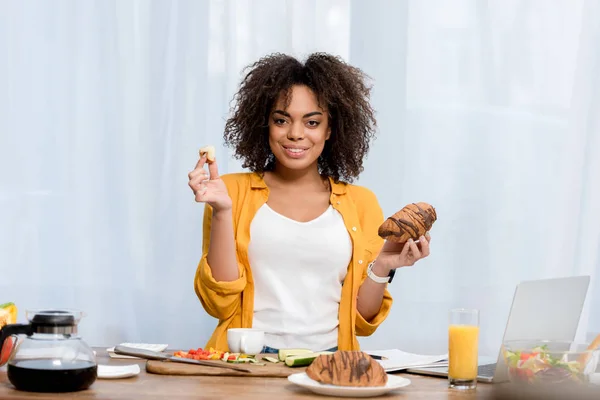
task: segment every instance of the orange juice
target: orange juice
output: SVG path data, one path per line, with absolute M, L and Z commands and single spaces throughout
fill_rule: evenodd
M 449 377 L 454 379 L 465 380 L 471 380 L 477 378 L 478 356 L 478 345 L 479 327 L 466 325 L 449 325 Z

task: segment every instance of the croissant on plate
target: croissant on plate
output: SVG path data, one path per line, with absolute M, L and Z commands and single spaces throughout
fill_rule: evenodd
M 387 382 L 387 375 L 383 367 L 376 361 L 366 353 L 359 351 L 338 351 L 332 354 L 321 355 L 316 358 L 306 370 L 307 375 L 312 379 L 321 383 L 339 386 L 369 387 L 380 386 L 385 386 Z
M 378 233 L 380 237 L 389 241 L 400 243 L 404 243 L 410 239 L 417 240 L 423 235 L 430 230 L 433 224 L 437 219 L 437 215 L 434 207 L 427 203 L 423 202 L 409 204 L 392 216 L 386 219 L 379 228 Z

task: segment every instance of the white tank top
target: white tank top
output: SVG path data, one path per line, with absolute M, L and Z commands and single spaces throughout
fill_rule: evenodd
M 317 352 L 337 346 L 338 314 L 342 286 L 352 254 L 352 243 L 341 214 L 331 206 L 320 216 L 309 222 L 299 222 L 283 216 L 264 204 L 257 212 L 251 224 L 250 231 L 251 238 L 248 251 L 255 289 L 253 327 L 265 331 L 265 345 L 278 349 L 285 348 L 307 348 Z

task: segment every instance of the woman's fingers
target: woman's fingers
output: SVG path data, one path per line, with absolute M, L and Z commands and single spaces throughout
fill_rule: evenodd
M 196 165 L 195 169 L 202 168 L 203 168 L 204 164 L 206 163 L 207 159 L 206 155 L 202 155 L 199 159 Z
M 195 193 L 195 201 L 198 202 L 206 202 L 208 201 L 209 193 L 208 188 L 204 185 L 202 184 Z
M 202 156 L 198 161 L 194 170 L 189 173 L 188 176 L 189 180 L 188 184 L 191 189 L 195 195 L 200 188 L 201 184 L 208 179 L 208 175 L 205 169 L 204 170 L 204 165 L 206 161 L 206 156 Z
M 410 250 L 410 243 L 407 241 L 404 245 L 402 251 L 400 252 L 399 257 L 402 259 L 406 259 Z
M 430 251 L 429 242 L 425 236 L 421 236 L 421 237 L 419 240 L 419 245 L 421 252 L 421 256 L 423 257 L 427 257 L 430 253 Z
M 219 179 L 219 175 L 218 168 L 216 160 L 212 161 L 214 162 L 209 163 L 208 170 L 209 168 L 210 179 L 213 180 Z
M 199 169 L 194 170 L 188 174 L 188 178 L 191 180 L 199 176 L 203 175 L 207 175 L 205 170 L 203 168 L 199 168 Z
M 209 190 L 209 186 L 216 188 L 210 181 L 219 179 L 218 167 L 216 161 L 208 163 L 208 172 L 203 168 L 207 162 L 207 158 L 204 154 L 198 161 L 194 169 L 188 175 L 189 180 L 188 185 L 194 193 L 196 203 L 197 202 L 208 202 L 213 201 L 214 193 L 211 194 L 211 190 Z
M 384 244 L 383 250 L 387 252 L 401 253 L 402 251 L 405 247 L 406 241 L 404 244 L 396 242 L 386 240 Z
M 409 239 L 408 243 L 410 247 L 410 250 L 412 254 L 413 260 L 415 261 L 421 258 L 421 253 L 416 243 L 411 239 Z
M 206 170 L 204 169 L 205 157 L 202 157 L 197 163 L 195 168 L 187 175 L 190 180 L 196 177 L 201 174 L 206 174 Z
M 191 188 L 194 185 L 198 185 L 198 184 L 208 180 L 208 175 L 204 172 L 205 173 L 200 173 L 196 174 L 191 178 L 190 179 L 189 184 Z
M 404 245 L 401 252 L 397 254 L 397 260 L 395 263 L 397 267 L 406 266 L 408 260 L 410 256 L 409 254 L 410 250 L 410 243 L 407 241 Z
M 202 175 L 199 175 L 189 181 L 188 184 L 194 193 L 196 193 L 204 183 L 207 179 L 206 173 Z

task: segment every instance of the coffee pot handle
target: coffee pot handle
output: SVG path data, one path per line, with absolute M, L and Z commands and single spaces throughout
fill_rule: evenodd
M 8 337 L 15 335 L 21 334 L 25 334 L 29 336 L 33 334 L 33 328 L 31 324 L 9 324 L 0 329 L 0 347 Z
M 5 351 L 9 351 L 9 355 L 13 351 L 17 343 L 17 339 L 16 335 L 20 334 L 33 335 L 33 327 L 29 324 L 9 324 L 0 329 L 0 367 L 7 361 L 9 357 L 2 354 L 4 350 L 4 344 L 7 339 L 12 336 L 15 336 L 14 342 L 10 349 Z

